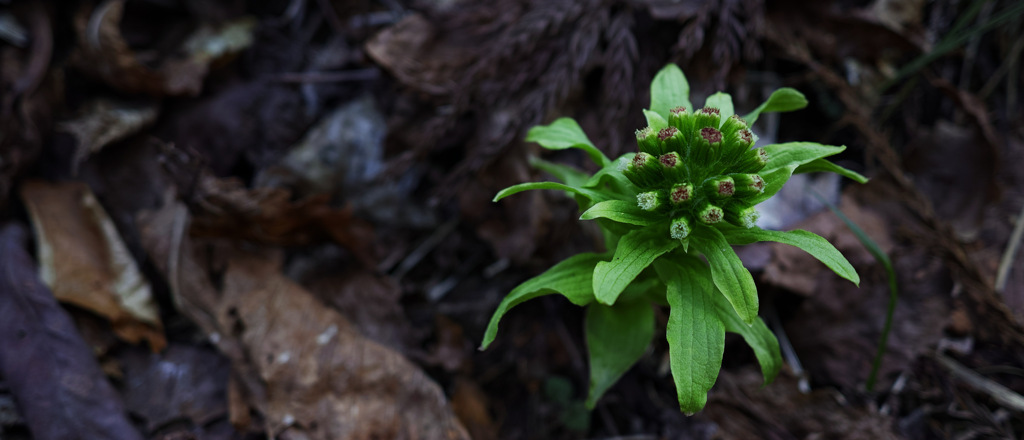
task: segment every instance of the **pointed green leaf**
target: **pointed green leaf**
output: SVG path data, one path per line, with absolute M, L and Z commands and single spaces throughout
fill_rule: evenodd
M 643 112 L 646 118 L 649 127 L 650 127 L 656 132 L 667 127 L 668 125 L 666 118 L 654 111 L 645 109 Z
M 721 121 L 723 122 L 728 118 L 734 114 L 734 109 L 731 95 L 723 92 L 717 92 L 706 99 L 704 107 L 711 107 L 718 108 L 720 111 Z
M 608 197 L 598 191 L 582 188 L 578 188 L 555 182 L 527 182 L 509 187 L 502 190 L 494 197 L 493 201 L 496 202 L 504 198 L 524 191 L 542 189 L 549 189 L 565 191 L 582 196 L 592 202 L 605 200 Z
M 539 158 L 531 157 L 530 164 L 534 167 L 550 174 L 567 185 L 573 187 L 583 187 L 590 178 L 589 175 L 575 168 L 570 166 L 547 161 Z
M 674 64 L 668 64 L 657 73 L 651 84 L 651 103 L 650 110 L 660 115 L 663 119 L 667 119 L 670 110 L 681 105 L 691 112 L 694 110 L 689 100 L 690 87 L 685 76 L 679 67 Z
M 829 242 L 821 236 L 804 230 L 782 231 L 766 230 L 754 227 L 749 229 L 738 228 L 723 230 L 723 234 L 729 243 L 740 245 L 750 244 L 755 242 L 770 241 L 782 243 L 800 248 L 820 261 L 841 277 L 859 285 L 859 276 L 854 268 L 842 254 Z
M 753 125 L 756 121 L 761 113 L 770 112 L 786 112 L 801 109 L 807 106 L 808 102 L 803 94 L 796 90 L 791 88 L 782 88 L 773 92 L 771 96 L 763 103 L 753 111 L 743 117 L 749 125 Z
M 671 240 L 668 236 L 668 228 L 663 225 L 655 225 L 629 232 L 619 240 L 613 258 L 609 261 L 598 262 L 594 270 L 593 285 L 596 299 L 603 304 L 612 305 L 625 288 L 646 268 L 659 256 L 679 246 L 679 240 Z
M 652 218 L 652 214 L 642 210 L 638 206 L 636 202 L 625 201 L 621 200 L 607 200 L 596 204 L 581 215 L 580 220 L 587 220 L 601 218 L 605 218 L 622 223 L 641 226 L 648 226 L 657 222 L 658 218 Z
M 713 281 L 716 287 L 724 294 L 743 321 L 751 325 L 757 316 L 759 305 L 756 286 L 750 273 L 743 265 L 736 253 L 719 230 L 713 227 L 704 227 L 690 236 L 691 243 L 707 258 L 710 267 Z
M 764 173 L 785 167 L 796 167 L 824 157 L 835 155 L 845 150 L 846 146 L 832 146 L 809 142 L 792 142 L 788 143 L 776 144 L 769 145 L 764 147 L 769 157 L 768 163 L 762 171 Z
M 590 387 L 586 403 L 587 409 L 593 409 L 598 399 L 628 371 L 645 352 L 654 335 L 654 314 L 652 306 L 643 300 L 634 302 L 621 302 L 613 306 L 606 306 L 599 304 L 588 305 L 585 326 L 586 338 L 590 364 Z
M 720 296 L 713 287 L 707 267 L 703 262 L 693 258 L 685 258 L 677 262 L 664 259 L 655 263 L 656 270 L 667 286 L 667 299 L 671 309 L 665 335 L 669 344 L 670 363 L 681 411 L 689 415 L 701 410 L 706 404 L 708 392 L 717 380 L 723 358 L 726 329 L 716 310 L 715 297 Z
M 604 254 L 582 253 L 568 258 L 552 267 L 543 273 L 524 282 L 518 286 L 504 298 L 492 316 L 487 328 L 480 349 L 485 349 L 496 337 L 500 320 L 511 308 L 521 303 L 534 298 L 555 293 L 561 294 L 574 304 L 581 306 L 591 303 L 594 298 L 592 283 L 593 272 L 596 264 L 608 256 Z
M 864 176 L 858 173 L 835 164 L 825 159 L 818 159 L 801 165 L 794 170 L 793 174 L 817 172 L 831 172 L 846 177 L 859 183 L 867 183 L 868 179 Z
M 716 293 L 714 296 L 716 312 L 724 324 L 726 331 L 740 334 L 753 350 L 762 370 L 765 386 L 773 381 L 779 372 L 783 364 L 778 340 L 761 319 L 757 318 L 752 326 L 743 322 L 723 295 Z
M 595 163 L 603 167 L 611 161 L 599 150 L 592 143 L 575 120 L 571 118 L 564 117 L 558 119 L 546 126 L 535 126 L 529 130 L 526 141 L 531 142 L 536 142 L 545 148 L 555 150 L 574 148 L 583 149 Z

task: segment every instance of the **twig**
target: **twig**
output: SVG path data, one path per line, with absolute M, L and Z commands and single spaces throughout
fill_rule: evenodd
M 994 400 L 1009 409 L 1019 412 L 1024 413 L 1024 397 L 1008 388 L 989 379 L 961 365 L 954 360 L 940 353 L 936 353 L 934 358 L 955 376 L 971 387 L 988 395 Z
M 406 258 L 400 263 L 393 274 L 394 279 L 400 279 L 404 277 L 406 273 L 413 268 L 427 255 L 450 234 L 454 231 L 459 222 L 458 219 L 452 219 L 434 231 L 434 233 L 422 242 L 418 247 L 408 254 Z
M 1007 247 L 1001 258 L 995 283 L 995 289 L 998 293 L 1002 294 L 1005 289 L 1011 267 L 1024 236 L 1024 205 L 1018 215 L 1014 229 L 1008 242 Z

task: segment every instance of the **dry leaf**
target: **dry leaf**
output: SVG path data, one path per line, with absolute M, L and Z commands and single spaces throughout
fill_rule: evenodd
M 832 439 L 867 440 L 898 439 L 902 437 L 892 431 L 893 421 L 890 417 L 852 405 L 845 405 L 835 390 L 819 389 L 806 394 L 799 391 L 796 377 L 787 370 L 783 371 L 771 386 L 763 387 L 761 373 L 752 368 L 746 367 L 738 371 L 723 371 L 710 395 L 708 404 L 702 415 L 716 422 L 721 430 L 716 437 L 728 440 L 761 438 L 768 439 Z
M 136 349 L 119 352 L 117 357 L 124 371 L 122 380 L 124 400 L 131 412 L 145 420 L 149 433 L 176 421 L 191 421 L 191 427 L 202 427 L 228 415 L 227 391 L 229 372 L 229 362 L 211 348 L 172 344 L 163 353 L 155 354 Z
M 828 268 L 801 249 L 784 244 L 770 243 L 773 257 L 765 269 L 762 281 L 769 284 L 785 288 L 802 295 L 810 296 L 817 292 L 821 273 L 832 274 Z M 875 260 L 855 236 L 838 217 L 826 210 L 818 213 L 790 229 L 803 229 L 820 235 L 835 245 L 854 266 L 863 267 L 875 264 Z M 875 212 L 864 209 L 847 193 L 842 198 L 839 206 L 840 210 L 879 244 L 883 251 L 888 252 L 893 248 L 891 233 L 884 218 Z
M 112 87 L 128 93 L 142 93 L 154 96 L 198 95 L 211 64 L 218 59 L 245 49 L 252 43 L 252 33 L 256 23 L 252 18 L 241 18 L 218 27 L 203 25 L 184 42 L 178 51 L 183 57 L 163 59 L 155 69 L 146 66 L 138 59 L 121 34 L 119 27 L 124 11 L 125 0 L 107 0 L 92 10 L 83 9 L 75 16 L 75 27 L 79 44 L 71 59 L 72 65 L 102 80 Z
M 36 439 L 61 439 L 76 440 L 99 439 L 133 440 L 142 438 L 129 421 L 119 397 L 100 369 L 90 347 L 83 341 L 68 315 L 58 304 L 39 278 L 31 258 L 25 248 L 27 232 L 17 225 L 7 225 L 0 232 L 0 341 L 0 376 L 4 377 L 17 401 L 19 410 Z
M 39 181 L 28 181 L 21 187 L 21 195 L 30 213 L 35 233 L 42 280 L 51 288 L 58 300 L 84 308 L 109 320 L 116 335 L 121 339 L 134 344 L 146 339 L 153 350 L 159 351 L 166 345 L 162 323 L 147 280 L 143 277 L 112 222 L 89 188 L 84 183 L 74 182 L 52 184 Z
M 321 303 L 301 287 L 281 274 L 279 258 L 273 254 L 244 251 L 228 245 L 211 246 L 220 261 L 226 261 L 222 291 L 217 292 L 196 259 L 190 240 L 181 233 L 187 225 L 187 213 L 182 205 L 170 203 L 159 212 L 145 215 L 139 220 L 143 244 L 158 266 L 167 275 L 184 314 L 200 324 L 219 348 L 230 358 L 253 407 L 263 413 L 268 425 L 268 435 L 287 439 L 467 439 L 467 434 L 455 417 L 439 387 L 414 365 L 399 354 L 360 335 L 348 321 L 337 312 Z
M 153 123 L 157 118 L 159 106 L 156 102 L 127 102 L 108 99 L 97 99 L 85 105 L 76 118 L 62 123 L 58 126 L 61 130 L 71 133 L 76 139 L 78 143 L 72 164 L 75 169 L 90 155 L 96 153 L 109 144 L 126 138 L 137 133 Z
M 277 245 L 302 245 L 329 238 L 346 247 L 365 262 L 372 261 L 368 248 L 372 237 L 371 227 L 353 218 L 348 209 L 331 208 L 328 195 L 314 196 L 292 203 L 290 191 L 279 188 L 262 188 L 248 189 L 237 179 L 219 179 L 204 173 L 200 178 L 197 190 L 196 215 L 190 231 L 193 235 L 203 237 L 235 238 Z

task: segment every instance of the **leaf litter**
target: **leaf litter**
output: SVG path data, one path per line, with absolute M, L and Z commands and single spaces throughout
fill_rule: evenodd
M 379 409 L 349 436 L 515 438 L 580 438 L 562 416 L 586 394 L 587 365 L 570 354 L 582 348 L 582 317 L 553 300 L 507 316 L 509 339 L 482 353 L 473 350 L 500 293 L 571 253 L 593 250 L 600 237 L 546 194 L 491 204 L 495 189 L 534 178 L 527 165 L 538 149 L 520 142 L 531 125 L 574 116 L 609 156 L 632 148 L 633 115 L 648 103 L 644 85 L 666 62 L 680 62 L 697 94 L 725 88 L 741 102 L 761 101 L 758 91 L 783 85 L 799 89 L 821 106 L 778 121 L 777 139 L 808 138 L 850 147 L 842 160 L 874 178 L 869 191 L 843 189 L 842 209 L 889 250 L 903 288 L 877 392 L 862 391 L 885 311 L 884 275 L 835 219 L 816 213 L 802 226 L 831 236 L 864 275 L 861 290 L 848 288 L 780 247 L 760 247 L 757 277 L 810 381 L 811 394 L 802 394 L 785 372 L 778 384 L 758 390 L 753 355 L 727 339 L 724 371 L 707 411 L 688 419 L 676 411 L 670 377 L 658 373 L 665 343 L 660 341 L 589 416 L 586 437 L 858 438 L 1012 437 L 1024 429 L 985 383 L 1021 394 L 1022 257 L 1009 261 L 1009 282 L 1000 297 L 990 287 L 1021 205 L 1019 166 L 1020 150 L 1018 32 L 1003 18 L 1014 2 L 997 0 L 978 13 L 970 2 L 692 2 L 590 2 L 511 0 L 476 5 L 376 2 L 342 6 L 337 2 L 113 2 L 88 5 L 35 2 L 0 5 L 24 36 L 0 44 L 0 210 L 5 220 L 43 225 L 34 242 L 59 242 L 60 286 L 87 278 L 108 286 L 129 265 L 148 283 L 163 330 L 129 312 L 116 298 L 97 301 L 109 315 L 67 302 L 77 324 L 43 338 L 51 351 L 77 356 L 72 364 L 36 363 L 5 367 L 0 402 L 13 401 L 22 421 L 0 422 L 3 437 L 24 422 L 38 437 L 74 422 L 125 429 L 104 438 L 244 437 L 325 438 L 333 420 L 358 420 L 343 408 Z M 77 420 L 33 404 L 35 393 L 55 398 L 87 381 L 53 379 L 69 372 L 90 377 L 99 393 L 76 397 Z M 41 184 L 92 189 L 107 220 L 73 197 L 11 198 Z M 456 225 L 398 280 L 384 274 L 444 224 Z M 162 353 L 112 340 L 132 332 L 171 341 Z M 4 365 L 33 358 L 15 342 L 0 344 Z M 2 264 L 17 262 L 19 280 L 38 276 L 26 259 L 4 256 Z M 40 329 L 18 308 L 0 324 Z M 584 157 L 560 151 L 540 158 L 582 165 Z M 971 31 L 970 39 L 951 50 L 939 43 Z M 934 352 L 983 377 L 953 372 Z M 562 384 L 558 403 L 544 392 L 551 380 Z M 140 224 L 133 222 L 139 211 L 161 208 Z M 60 206 L 62 217 L 32 215 Z M 1004 23 L 974 32 L 993 17 Z M 58 312 L 51 293 L 45 310 Z M 391 431 L 394 419 L 408 430 Z

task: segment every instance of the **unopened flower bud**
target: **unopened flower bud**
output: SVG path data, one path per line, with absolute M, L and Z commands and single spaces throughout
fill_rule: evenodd
M 713 198 L 727 198 L 732 196 L 735 192 L 735 184 L 732 178 L 725 176 L 721 176 L 715 178 L 709 179 L 704 182 L 704 191 Z
M 656 190 L 637 194 L 637 203 L 640 208 L 646 211 L 656 211 L 661 205 L 661 198 Z
M 698 213 L 699 220 L 704 223 L 709 225 L 718 223 L 723 220 L 724 213 L 722 209 L 716 206 L 710 204 L 706 204 Z
M 684 133 L 688 133 L 692 130 L 693 122 L 693 115 L 689 113 L 685 107 L 675 107 L 669 111 L 668 124 L 676 128 Z
M 714 128 L 706 127 L 699 130 L 697 139 L 693 147 L 692 156 L 694 163 L 700 166 L 705 166 L 718 160 L 721 156 L 722 136 L 721 132 Z
M 739 116 L 734 114 L 725 120 L 722 124 L 720 129 L 726 138 L 728 138 L 743 129 L 748 129 L 747 122 Z
M 744 153 L 744 154 L 736 164 L 733 170 L 742 173 L 755 173 L 763 169 L 768 164 L 769 157 L 764 148 L 757 148 L 759 149 L 750 150 Z
M 674 205 L 679 205 L 690 201 L 693 197 L 693 185 L 686 183 L 681 183 L 673 186 L 669 193 L 669 200 Z
M 688 218 L 684 216 L 680 216 L 671 222 L 670 227 L 670 236 L 674 239 L 684 239 L 689 235 L 692 229 Z
M 670 126 L 659 131 L 658 135 L 658 139 L 662 141 L 662 145 L 663 153 L 673 152 L 677 152 L 685 157 L 685 149 L 686 145 L 685 136 L 682 132 L 675 127 Z
M 764 193 L 765 183 L 762 177 L 757 174 L 736 173 L 728 175 L 733 179 L 735 186 L 735 195 L 738 197 L 743 197 L 760 194 Z
M 707 127 L 718 129 L 721 124 L 720 111 L 718 108 L 710 107 L 705 107 L 695 112 L 695 123 L 694 128 L 699 129 Z
M 629 167 L 622 173 L 635 185 L 642 188 L 650 188 L 658 186 L 663 180 L 661 165 L 657 158 L 650 154 L 643 152 L 639 152 L 634 157 Z
M 728 205 L 724 211 L 725 216 L 725 220 L 734 225 L 746 228 L 753 228 L 759 218 L 759 213 L 754 207 L 736 203 L 738 204 L 734 204 Z
M 662 144 L 658 139 L 657 133 L 652 127 L 646 127 L 635 132 L 639 150 L 646 153 L 653 154 L 661 154 Z
M 663 167 L 663 175 L 670 181 L 676 181 L 683 178 L 685 174 L 685 167 L 683 163 L 682 158 L 679 153 L 672 151 L 659 156 L 659 161 Z

